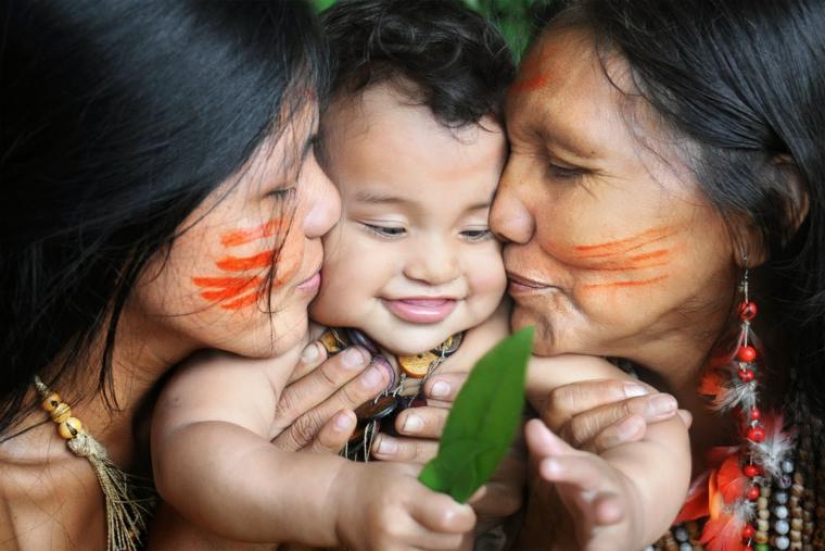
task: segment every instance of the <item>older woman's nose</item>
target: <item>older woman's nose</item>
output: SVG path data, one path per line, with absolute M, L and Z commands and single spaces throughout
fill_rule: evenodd
M 519 194 L 519 187 L 505 171 L 499 184 L 489 217 L 490 227 L 499 239 L 505 242 L 526 243 L 532 238 L 535 230 L 535 220 Z

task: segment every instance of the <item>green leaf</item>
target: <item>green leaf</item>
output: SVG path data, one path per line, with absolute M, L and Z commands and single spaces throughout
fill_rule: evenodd
M 482 357 L 473 368 L 450 411 L 440 443 L 438 455 L 426 465 L 418 478 L 424 485 L 436 491 L 447 493 L 459 502 L 466 502 L 478 488 L 488 480 L 505 456 L 519 428 L 525 401 L 524 392 L 526 369 L 531 353 L 534 328 L 528 327 L 504 339 Z

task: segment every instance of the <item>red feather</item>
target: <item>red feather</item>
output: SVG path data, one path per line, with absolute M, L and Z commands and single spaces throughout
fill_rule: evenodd
M 724 391 L 726 384 L 727 377 L 723 377 L 722 373 L 716 370 L 708 370 L 702 378 L 699 389 L 700 395 L 716 397 Z
M 716 476 L 716 486 L 721 494 L 725 504 L 731 504 L 744 497 L 747 490 L 750 484 L 750 479 L 743 473 L 740 463 L 738 454 L 734 454 L 727 457 L 723 462 L 719 469 L 710 476 Z
M 709 519 L 704 528 L 700 541 L 705 547 L 707 551 L 746 551 L 747 547 L 742 537 L 742 532 L 747 522 L 746 520 L 731 512 L 724 512 L 716 518 Z
M 673 523 L 674 525 L 704 517 L 709 516 L 709 497 L 708 486 L 709 472 L 706 471 L 692 482 L 687 494 L 687 498 L 679 514 Z

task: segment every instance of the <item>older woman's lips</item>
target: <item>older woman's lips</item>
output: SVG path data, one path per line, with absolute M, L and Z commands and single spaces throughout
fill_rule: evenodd
M 508 275 L 508 293 L 512 295 L 530 293 L 549 289 L 554 287 L 548 284 L 513 275 Z
M 407 299 L 387 300 L 383 301 L 387 308 L 397 317 L 407 322 L 419 324 L 432 324 L 440 322 L 447 318 L 455 308 L 457 303 L 456 299 L 440 298 L 405 298 Z

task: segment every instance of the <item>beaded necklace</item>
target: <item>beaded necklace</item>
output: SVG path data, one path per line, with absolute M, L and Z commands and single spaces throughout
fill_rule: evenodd
M 141 548 L 146 531 L 147 523 L 155 504 L 156 496 L 150 482 L 126 473 L 111 461 L 104 446 L 88 433 L 80 420 L 74 416 L 70 406 L 64 402 L 58 393 L 50 389 L 39 377 L 35 376 L 34 385 L 42 400 L 41 407 L 56 425 L 59 436 L 66 441 L 67 448 L 75 455 L 86 459 L 93 468 L 104 496 L 107 522 L 107 551 L 134 551 Z
M 807 408 L 800 406 L 795 411 L 797 436 L 793 453 L 783 459 L 780 466 L 781 475 L 762 485 L 751 509 L 751 519 L 754 531 L 744 530 L 751 537 L 725 549 L 762 551 L 790 549 L 808 551 L 817 551 L 825 549 L 825 429 L 822 422 L 807 414 Z M 666 551 L 693 551 L 717 549 L 714 545 L 705 541 L 702 535 L 708 523 L 707 517 L 681 522 L 675 525 L 647 550 Z
M 329 354 L 334 354 L 351 345 L 360 345 L 367 349 L 372 356 L 372 362 L 383 365 L 391 375 L 391 380 L 384 392 L 373 400 L 366 403 L 355 410 L 357 421 L 356 429 L 341 454 L 354 461 L 368 462 L 373 441 L 379 431 L 394 435 L 394 420 L 398 413 L 410 407 L 425 404 L 419 392 L 424 381 L 449 357 L 457 351 L 463 339 L 464 332 L 451 336 L 432 350 L 412 355 L 393 355 L 398 371 L 387 358 L 389 354 L 382 350 L 361 331 L 349 328 L 330 328 L 319 338 Z

